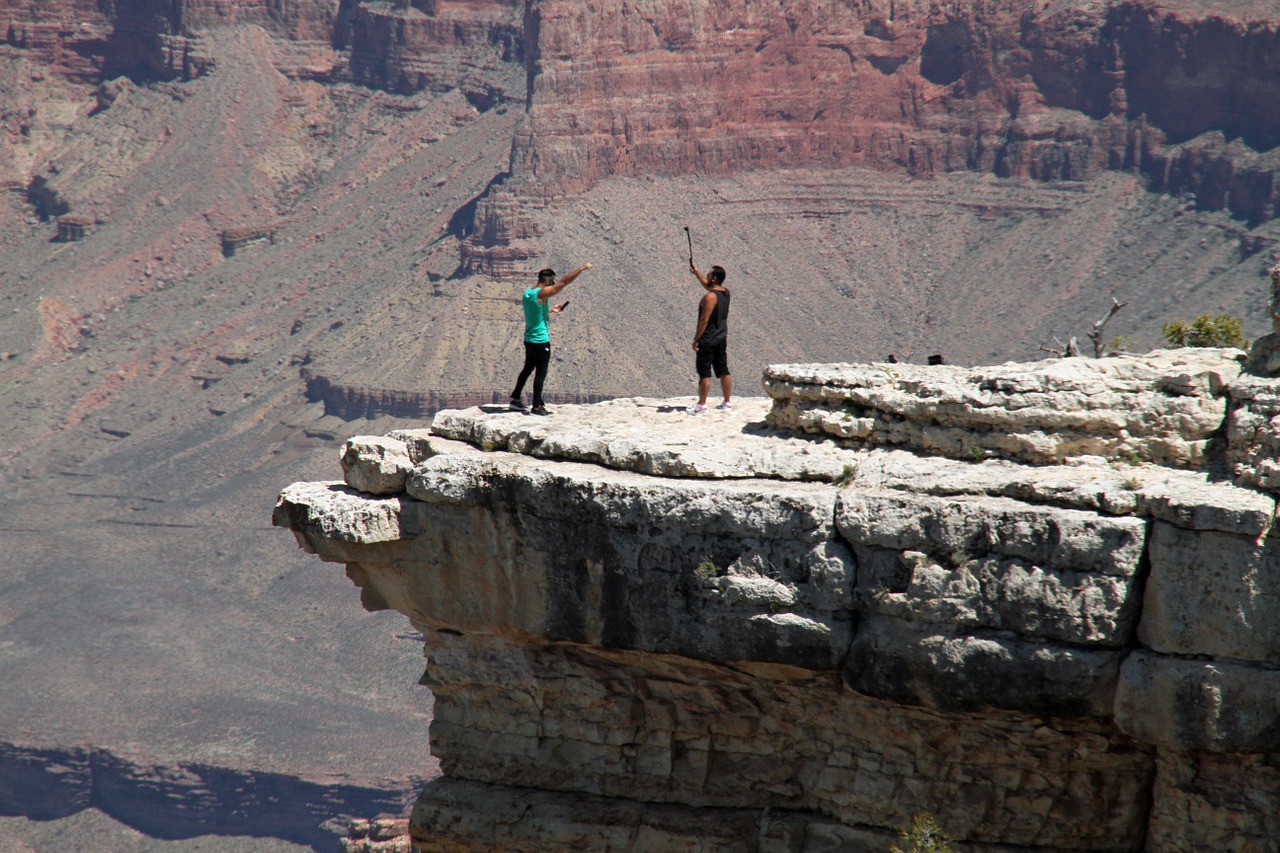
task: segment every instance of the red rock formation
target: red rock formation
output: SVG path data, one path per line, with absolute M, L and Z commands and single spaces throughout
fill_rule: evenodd
M 1128 0 L 1065 8 L 1012 0 L 942 5 L 921 0 L 864 0 L 846 5 L 807 0 L 745 0 L 705 7 L 682 0 L 607 0 L 589 5 L 569 0 L 403 0 L 338 4 L 323 0 L 203 0 L 119 2 L 0 0 L 0 33 L 66 73 L 89 77 L 97 60 L 109 74 L 141 67 L 160 74 L 189 75 L 201 70 L 197 33 L 211 26 L 241 23 L 261 25 L 283 42 L 333 43 L 350 50 L 350 75 L 359 82 L 399 91 L 460 89 L 481 109 L 520 93 L 522 73 L 527 76 L 528 127 L 513 143 L 512 172 L 522 198 L 575 194 L 612 175 L 728 174 L 743 169 L 856 165 L 925 175 L 964 169 L 1043 180 L 1082 180 L 1102 169 L 1139 169 L 1159 190 L 1196 193 L 1199 204 L 1257 222 L 1274 217 L 1276 166 L 1256 156 L 1280 144 L 1280 36 L 1274 7 L 1244 1 L 1227 13 L 1207 3 Z M 504 263 L 483 253 L 520 239 L 527 226 L 507 201 L 483 206 L 463 265 L 484 270 Z
M 503 76 L 519 79 L 516 64 L 520 62 L 522 37 L 520 23 L 523 3 L 518 0 L 396 0 L 392 3 L 357 4 L 350 25 L 351 73 L 355 80 L 395 91 L 410 92 L 426 90 L 444 91 L 459 87 L 484 109 L 495 102 L 504 86 Z
M 110 74 L 142 70 L 167 76 L 195 77 L 207 66 L 208 60 L 200 56 L 197 35 L 210 27 L 246 24 L 261 26 L 282 41 L 329 44 L 335 24 L 335 5 L 327 0 L 288 0 L 282 3 L 263 0 L 179 0 L 175 3 L 156 0 L 138 0 L 130 3 L 118 2 L 112 6 L 114 28 L 106 71 Z
M 1277 196 L 1274 163 L 1261 163 L 1256 152 L 1280 144 L 1279 31 L 1262 8 L 1232 16 L 1192 6 L 1174 11 L 1143 1 L 1049 10 L 1020 0 L 948 5 L 878 0 L 840 5 L 801 0 L 779 3 L 750 0 L 703 9 L 678 0 L 612 0 L 589 7 L 567 0 L 531 2 L 525 23 L 530 87 L 528 132 L 514 140 L 512 170 L 521 197 L 573 195 L 612 175 L 719 174 L 802 165 L 859 166 L 924 175 L 964 169 L 1041 180 L 1084 180 L 1104 169 L 1139 170 L 1160 190 L 1196 193 L 1200 207 L 1230 211 L 1255 223 L 1273 217 Z M 527 230 L 509 203 L 483 204 L 472 243 L 482 247 L 509 247 Z
M 924 171 L 971 169 L 1046 179 L 1086 177 L 1101 167 L 1125 165 L 1107 155 L 1129 141 L 1124 127 L 1102 121 L 1110 116 L 1130 121 L 1146 114 L 1148 125 L 1175 142 L 1217 129 L 1264 149 L 1280 142 L 1280 100 L 1274 91 L 1280 44 L 1275 24 L 1232 22 L 1210 15 L 1187 21 L 1142 4 L 1122 3 L 1088 14 L 1078 9 L 1044 15 L 1020 0 L 977 4 L 947 11 L 927 10 L 925 4 L 865 3 L 853 8 L 800 0 L 778 4 L 748 1 L 706 16 L 680 14 L 682 3 L 617 1 L 589 14 L 577 3 L 536 3 L 530 17 L 531 104 L 537 144 L 516 161 L 557 189 L 574 191 L 610 174 L 720 172 L 807 162 Z
M 42 2 L 38 0 L 0 0 L 0 43 L 25 52 L 35 61 L 76 82 L 97 82 L 103 54 L 103 44 L 111 29 L 111 19 L 102 13 L 96 0 L 61 0 L 57 2 Z

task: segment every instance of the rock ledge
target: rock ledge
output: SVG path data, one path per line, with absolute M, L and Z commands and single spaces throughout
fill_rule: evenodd
M 294 484 L 283 491 L 274 518 L 323 559 L 345 563 L 367 607 L 400 609 L 426 637 L 427 675 L 436 701 L 431 743 L 447 775 L 424 790 L 410 824 L 421 850 L 561 849 L 589 838 L 612 849 L 884 849 L 896 828 L 926 811 L 973 849 L 1194 849 L 1214 844 L 1265 850 L 1279 834 L 1280 733 L 1280 564 L 1269 534 L 1277 505 L 1256 472 L 1275 463 L 1268 424 L 1277 381 L 1241 373 L 1242 354 L 1233 350 L 1181 350 L 1102 360 L 1070 359 L 974 369 L 877 365 L 782 365 L 765 372 L 766 398 L 738 400 L 734 411 L 688 417 L 681 401 L 638 398 L 559 408 L 547 419 L 486 407 L 440 413 L 431 429 L 352 438 L 342 452 L 346 484 Z

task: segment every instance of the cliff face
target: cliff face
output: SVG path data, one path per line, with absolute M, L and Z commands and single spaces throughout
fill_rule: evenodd
M 354 79 L 371 85 L 404 92 L 461 88 L 473 101 L 486 109 L 507 95 L 517 96 L 522 83 L 518 70 L 523 58 L 522 20 L 523 4 L 510 0 L 492 0 L 476 2 L 420 2 L 354 3 L 350 23 L 351 72 Z
M 635 399 L 559 409 L 547 420 L 485 408 L 440 413 L 431 430 L 351 439 L 342 459 L 346 483 L 296 483 L 282 492 L 274 519 L 324 560 L 344 563 L 367 609 L 396 608 L 424 634 L 435 709 L 431 744 L 446 774 L 422 791 L 410 825 L 421 850 L 556 850 L 582 841 L 595 849 L 881 850 L 914 814 L 932 813 L 957 840 L 1044 850 L 1266 849 L 1280 832 L 1276 819 L 1280 639 L 1274 605 L 1280 568 L 1273 539 L 1275 380 L 1243 373 L 1238 350 L 1182 350 L 1103 360 L 1071 359 L 977 369 L 899 365 L 787 365 L 766 372 L 767 399 L 739 399 L 735 410 L 690 419 L 675 402 Z
M 330 80 L 347 79 L 400 92 L 461 90 L 480 110 L 523 97 L 528 123 L 512 140 L 511 175 L 482 202 L 462 251 L 462 271 L 501 275 L 530 254 L 518 244 L 532 235 L 526 208 L 584 191 L 611 175 L 726 175 L 745 170 L 861 166 L 925 176 L 951 171 L 972 171 L 1047 181 L 1084 181 L 1106 168 L 1139 172 L 1157 192 L 1192 193 L 1202 210 L 1224 210 L 1256 224 L 1275 216 L 1280 128 L 1280 34 L 1273 6 L 1235 3 L 1229 11 L 1208 3 L 1155 4 L 1144 0 L 1045 4 L 1006 0 L 975 4 L 940 4 L 918 0 L 869 0 L 846 4 L 751 0 L 706 6 L 678 0 L 615 0 L 587 5 L 571 0 L 395 0 L 196 1 L 89 4 L 73 0 L 41 4 L 6 0 L 0 4 L 0 29 L 9 43 L 37 50 L 44 61 L 85 78 L 95 65 L 109 76 L 139 70 L 171 76 L 200 74 L 212 59 L 200 51 L 199 33 L 221 26 L 253 23 L 278 39 L 280 69 Z
M 801 162 L 910 170 L 915 175 L 968 169 L 1047 180 L 1081 180 L 1103 168 L 1132 168 L 1164 144 L 1178 144 L 1214 130 L 1263 152 L 1280 144 L 1275 82 L 1280 56 L 1280 35 L 1274 21 L 1242 11 L 1233 16 L 1131 3 L 1041 5 L 1010 1 L 946 7 L 920 2 L 838 4 L 745 2 L 699 10 L 671 0 L 617 0 L 589 10 L 575 3 L 535 3 L 530 14 L 531 115 L 537 128 L 529 150 L 516 157 L 555 189 L 576 191 L 607 175 L 664 172 L 726 173 L 737 169 L 786 167 Z
M 1107 168 L 1139 172 L 1160 192 L 1193 193 L 1201 209 L 1229 211 L 1256 224 L 1275 216 L 1277 162 L 1269 153 L 1280 141 L 1276 85 L 1280 38 L 1272 9 L 1241 7 L 1230 13 L 1196 7 L 1173 8 L 1138 2 L 1045 5 L 1008 1 L 949 5 L 895 0 L 852 4 L 744 2 L 703 7 L 674 0 L 616 0 L 589 6 L 571 2 L 532 2 L 525 19 L 529 126 L 513 140 L 512 181 L 486 199 L 463 255 L 463 269 L 494 276 L 528 256 L 517 249 L 531 232 L 520 205 L 580 192 L 614 175 L 725 175 L 744 170 L 856 166 L 927 176 L 950 171 L 973 171 L 1045 181 L 1082 181 Z

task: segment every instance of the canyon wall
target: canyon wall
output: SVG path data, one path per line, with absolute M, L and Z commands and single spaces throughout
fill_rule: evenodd
M 0 43 L 22 51 L 53 73 L 64 75 L 79 82 L 96 82 L 101 72 L 102 47 L 112 30 L 112 19 L 103 12 L 96 0 L 70 0 L 66 2 L 50 3 L 37 0 L 8 0 L 0 4 Z
M 426 683 L 436 698 L 431 743 L 446 775 L 424 787 L 409 824 L 421 851 L 534 850 L 884 850 L 913 816 L 929 813 L 968 850 L 1271 850 L 1280 834 L 1280 714 L 1274 698 L 1280 678 L 1280 559 L 1270 533 L 1276 511 L 1275 404 L 1280 384 L 1235 350 L 1176 350 L 1104 359 L 1061 359 L 974 369 L 896 364 L 771 366 L 763 379 L 768 398 L 739 398 L 733 410 L 689 418 L 678 401 L 631 399 L 558 409 L 551 419 L 480 409 L 440 412 L 430 429 L 352 438 L 343 450 L 344 482 L 296 483 L 282 491 L 273 519 L 323 560 L 344 564 L 367 609 L 401 611 L 426 638 Z
M 399 92 L 460 90 L 478 109 L 524 100 L 527 119 L 512 140 L 511 166 L 465 219 L 460 272 L 502 277 L 532 255 L 532 211 L 556 198 L 577 195 L 610 175 L 725 175 L 744 170 L 859 166 L 923 176 L 959 170 L 1046 181 L 1083 181 L 1105 169 L 1136 171 L 1158 192 L 1192 195 L 1201 209 L 1222 210 L 1255 224 L 1275 217 L 1280 163 L 1280 17 L 1265 3 L 1152 2 L 1148 0 L 1044 4 L 1013 0 L 953 5 L 925 0 L 865 0 L 837 4 L 806 0 L 754 0 L 709 4 L 672 0 L 611 0 L 587 5 L 571 0 L 189 0 L 179 3 L 0 0 L 0 31 L 8 44 L 80 78 L 133 72 L 173 77 L 200 74 L 213 61 L 198 37 L 213 26 L 261 25 L 277 40 L 277 65 L 286 73 L 333 81 L 350 80 Z
M 463 270 L 501 276 L 530 254 L 531 225 L 526 211 L 552 198 L 577 194 L 611 175 L 727 175 L 743 170 L 857 166 L 925 177 L 953 170 L 1043 181 L 1084 181 L 1106 168 L 1139 172 L 1157 192 L 1193 194 L 1201 209 L 1222 210 L 1255 224 L 1275 216 L 1280 118 L 1277 108 L 1280 32 L 1274 8 L 1245 4 L 1229 13 L 1217 7 L 1132 2 L 1041 5 L 1012 0 L 972 4 L 891 1 L 832 4 L 803 0 L 703 5 L 674 0 L 614 0 L 599 4 L 531 2 L 524 26 L 529 85 L 527 126 L 513 140 L 512 175 L 480 204 L 471 238 L 463 247 Z
M 831 4 L 796 0 L 781 4 L 754 0 L 704 6 L 668 0 L 616 0 L 590 7 L 572 3 L 532 3 L 528 27 L 532 137 L 515 151 L 515 162 L 553 190 L 574 193 L 611 174 L 726 174 L 744 168 L 783 168 L 800 163 L 905 170 L 918 175 L 966 169 L 1041 180 L 1083 180 L 1102 168 L 1142 168 L 1154 151 L 1215 131 L 1260 153 L 1280 145 L 1277 71 L 1280 67 L 1280 28 L 1261 13 L 1176 9 L 1150 3 L 1079 4 L 874 2 Z
M 304 368 L 303 374 L 308 402 L 323 402 L 325 414 L 348 420 L 389 416 L 403 418 L 427 418 L 444 409 L 466 408 L 487 405 L 506 405 L 510 392 L 489 390 L 457 390 L 411 391 L 354 386 L 333 381 L 326 377 L 315 374 Z M 545 391 L 543 399 L 552 404 L 583 404 L 599 402 L 609 398 L 604 395 L 586 392 L 567 392 Z
M 519 98 L 522 87 L 523 37 L 522 28 L 523 4 L 514 0 L 476 0 L 460 2 L 419 0 L 401 3 L 355 3 L 348 29 L 337 32 L 338 38 L 350 40 L 350 69 L 353 79 L 370 85 L 405 92 L 459 88 L 484 110 L 509 97 Z

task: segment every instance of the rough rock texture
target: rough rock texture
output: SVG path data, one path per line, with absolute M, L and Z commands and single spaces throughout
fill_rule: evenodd
M 340 840 L 338 847 L 340 853 L 414 853 L 406 819 L 380 819 L 376 820 L 356 819 L 349 824 L 347 837 Z
M 344 417 L 424 400 L 471 406 L 443 395 L 461 389 L 509 390 L 518 322 L 504 284 L 454 278 L 460 240 L 487 220 L 471 218 L 472 201 L 509 168 L 513 138 L 541 131 L 526 118 L 526 66 L 499 41 L 461 43 L 446 29 L 421 40 L 429 20 L 493 19 L 493 4 L 368 3 L 0 0 L 0 189 L 0 280 L 0 402 L 15 448 L 4 457 L 3 551 L 12 555 L 0 628 L 3 735 L 23 745 L 32 731 L 58 743 L 155 749 L 147 765 L 184 764 L 195 752 L 215 766 L 308 775 L 319 766 L 405 779 L 402 760 L 421 711 L 379 685 L 402 680 L 394 646 L 362 642 L 385 622 L 344 618 L 286 542 L 259 548 L 262 484 L 339 476 L 312 468 L 319 444 L 400 424 L 348 427 L 304 401 L 299 365 L 355 392 Z M 559 331 L 554 390 L 666 396 L 687 388 L 684 330 L 668 350 L 664 328 L 688 309 L 686 287 L 664 287 L 684 272 L 678 224 L 695 208 L 718 223 L 720 244 L 697 248 L 734 259 L 737 282 L 805 281 L 787 300 L 762 300 L 756 340 L 745 338 L 752 298 L 740 301 L 738 350 L 763 362 L 842 361 L 946 351 L 949 361 L 1002 360 L 1092 319 L 1094 293 L 1145 303 L 1149 346 L 1162 314 L 1242 305 L 1277 230 L 1191 210 L 1199 200 L 1148 197 L 1137 172 L 1109 175 L 1087 185 L 997 180 L 988 172 L 914 179 L 862 170 L 828 171 L 818 156 L 794 171 L 614 180 L 528 216 L 550 236 L 532 247 L 549 256 L 581 254 L 618 273 L 579 294 Z M 351 31 L 356 9 L 395 22 L 421 12 L 398 55 L 376 43 Z M 1252 135 L 1170 173 L 1218 181 L 1236 157 L 1267 159 Z M 1161 8 L 1191 24 L 1230 4 L 1228 19 L 1254 13 L 1243 3 Z M 82 242 L 50 243 L 61 215 L 93 221 Z M 782 66 L 774 49 L 770 81 L 802 88 L 809 65 Z M 737 581 L 730 594 L 786 601 L 775 585 Z M 433 88 L 413 96 L 342 83 L 355 77 L 399 90 L 404 82 Z M 1266 193 L 1262 174 L 1231 191 L 1232 205 Z M 276 234 L 226 256 L 222 235 Z M 957 146 L 975 120 L 954 88 Z M 1134 501 L 1116 478 L 1097 500 Z M 620 57 L 578 55 L 576 74 Z M 653 60 L 697 61 L 697 53 L 675 48 Z M 174 820 L 188 800 L 157 796 Z M 622 25 L 606 4 L 591 26 Z M 305 716 L 327 731 L 320 741 L 295 722 Z M 592 97 L 630 97 L 592 83 Z M 511 79 L 499 104 L 488 86 Z M 624 282 L 640 303 L 615 296 Z M 676 129 L 694 142 L 705 129 Z M 648 94 L 626 108 L 640 116 Z M 595 114 L 582 99 L 567 109 Z
M 377 437 L 358 436 L 347 440 L 344 446 L 341 461 L 347 484 L 360 491 L 372 494 L 397 494 L 403 492 L 407 473 L 411 463 L 408 450 L 404 444 L 393 439 L 381 440 Z
M 1165 465 L 1205 467 L 1211 438 L 1222 428 L 1228 403 L 1227 388 L 1238 375 L 1244 354 L 1238 351 L 1186 350 L 1155 354 L 1140 361 L 1125 359 L 1067 359 L 1029 365 L 1012 364 L 978 369 L 909 365 L 771 366 L 765 374 L 765 390 L 778 402 L 770 415 L 770 424 L 784 429 L 858 439 L 960 458 L 983 458 L 990 455 L 1043 464 L 1086 455 L 1117 459 L 1138 458 Z
M 769 399 L 741 399 L 734 411 L 689 418 L 675 402 L 639 398 L 559 409 L 551 419 L 482 408 L 441 413 L 431 429 L 349 441 L 344 461 L 349 484 L 384 471 L 393 452 L 404 493 L 380 496 L 338 484 L 298 483 L 283 490 L 274 516 L 307 549 L 346 566 L 367 607 L 399 609 L 426 635 L 427 683 L 436 698 L 431 743 L 446 775 L 423 790 L 410 824 L 421 850 L 559 850 L 589 837 L 598 849 L 884 850 L 889 832 L 925 812 L 974 849 L 1090 850 L 1273 849 L 1280 722 L 1275 549 L 1269 545 L 1276 495 L 1256 488 L 1246 464 L 1224 474 L 1235 433 L 1225 429 L 1235 382 L 1260 392 L 1276 381 L 1240 375 L 1240 352 L 1200 350 L 971 369 L 931 368 L 883 379 L 887 366 L 785 366 L 768 370 Z M 973 442 L 884 441 L 945 417 L 950 435 L 991 436 L 1034 423 L 1051 451 L 984 459 L 968 452 Z M 796 411 L 817 404 L 842 407 L 852 398 L 902 419 L 862 431 L 794 432 Z M 1120 428 L 1164 464 L 1097 452 Z M 1214 453 L 1187 451 L 1210 434 L 1226 445 Z
M 1135 2 L 1033 4 L 1017 1 L 946 5 L 917 0 L 834 5 L 797 0 L 780 4 L 750 0 L 704 8 L 667 0 L 612 0 L 602 4 L 540 3 L 533 7 L 530 59 L 534 72 L 531 100 L 537 128 L 528 153 L 540 175 L 568 189 L 613 174 L 663 169 L 718 171 L 804 159 L 908 168 L 917 173 L 970 169 L 1047 179 L 1080 179 L 1103 167 L 1137 167 L 1166 141 L 1181 142 L 1217 129 L 1231 139 L 1247 134 L 1255 151 L 1280 144 L 1275 104 L 1276 30 L 1261 6 L 1230 14 L 1192 7 L 1175 11 Z M 643 101 L 601 96 L 608 91 L 657 93 Z M 789 73 L 796 65 L 810 69 L 804 76 Z
M 486 109 L 503 98 L 504 93 L 522 89 L 523 31 L 524 3 L 517 0 L 490 0 L 486 2 L 452 2 L 448 0 L 399 0 L 395 2 L 364 2 L 354 4 L 350 22 L 350 71 L 355 80 L 395 91 L 443 91 L 459 87 L 469 99 Z M 347 34 L 338 32 L 339 40 Z

